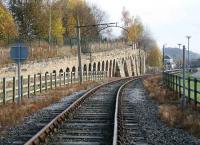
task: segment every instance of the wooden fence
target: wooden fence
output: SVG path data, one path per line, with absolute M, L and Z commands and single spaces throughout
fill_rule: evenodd
M 79 81 L 78 75 L 74 72 L 62 72 L 58 74 L 56 73 L 48 73 L 42 74 L 40 73 L 32 75 L 28 75 L 27 77 L 21 76 L 21 97 L 23 97 L 27 96 L 28 98 L 44 91 L 48 91 L 49 89 L 53 89 L 57 87 L 78 83 Z M 12 78 L 2 78 L 0 81 L 0 104 L 4 104 L 4 105 L 9 102 L 15 102 L 18 97 L 18 79 L 14 77 Z M 84 71 L 83 74 L 83 81 L 94 80 L 101 80 L 107 77 L 107 72 L 103 71 L 90 71 L 88 72 Z
M 168 72 L 164 72 L 163 75 L 163 80 L 165 85 L 172 90 L 178 93 L 178 94 L 180 98 L 183 94 L 183 82 L 184 80 L 185 82 L 185 96 L 186 96 L 189 103 L 194 103 L 195 106 L 200 103 L 200 80 L 199 80 L 196 78 L 190 77 L 186 77 L 185 80 L 182 79 L 184 78 L 180 75 L 176 73 Z

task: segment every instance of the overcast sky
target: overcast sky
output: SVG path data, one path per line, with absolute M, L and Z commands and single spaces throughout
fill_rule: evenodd
M 124 6 L 125 8 L 130 11 L 131 15 L 135 16 L 139 16 L 142 20 L 145 26 L 149 28 L 153 36 L 156 40 L 159 46 L 162 47 L 166 42 L 168 47 L 177 47 L 179 43 L 187 45 L 187 40 L 185 36 L 190 34 L 192 37 L 190 41 L 190 47 L 192 51 L 200 53 L 200 44 L 199 46 L 200 40 L 200 0 L 85 0 L 91 3 L 96 4 L 108 14 L 109 18 L 109 22 L 121 22 L 121 12 Z M 113 29 L 114 33 L 117 34 L 117 29 Z

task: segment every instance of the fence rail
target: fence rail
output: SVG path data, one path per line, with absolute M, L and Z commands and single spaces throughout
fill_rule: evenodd
M 163 75 L 163 80 L 165 85 L 172 90 L 178 93 L 178 94 L 180 98 L 183 94 L 183 82 L 185 82 L 185 96 L 186 96 L 189 103 L 194 103 L 195 106 L 197 106 L 197 104 L 200 104 L 200 80 L 196 79 L 198 78 L 186 77 L 184 81 L 183 79 L 184 78 L 180 75 L 176 73 L 170 72 L 164 72 Z
M 74 72 L 62 72 L 58 74 L 56 73 L 48 73 L 42 74 L 40 73 L 32 75 L 28 75 L 27 77 L 21 76 L 21 97 L 25 97 L 26 96 L 29 98 L 34 95 L 41 93 L 50 89 L 53 89 L 57 87 L 74 84 L 79 82 L 78 73 Z M 18 79 L 14 77 L 12 78 L 3 78 L 0 82 L 0 104 L 4 105 L 8 102 L 15 102 L 18 97 L 18 87 L 17 85 Z M 83 81 L 94 80 L 101 80 L 108 76 L 106 71 L 90 71 L 88 72 L 84 71 L 83 74 Z

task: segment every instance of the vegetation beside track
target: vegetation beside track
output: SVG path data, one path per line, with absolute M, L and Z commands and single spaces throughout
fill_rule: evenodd
M 185 130 L 197 137 L 200 138 L 200 114 L 198 111 L 200 108 L 200 106 L 195 107 L 196 111 L 195 109 L 194 111 L 194 106 L 190 105 L 189 105 L 183 110 L 181 109 L 180 104 L 180 100 L 177 94 L 171 91 L 163 85 L 161 76 L 153 76 L 155 77 L 150 77 L 144 80 L 144 85 L 146 89 L 149 93 L 149 97 L 154 100 L 159 104 L 158 115 L 159 118 L 170 126 L 173 127 L 180 128 Z
M 15 103 L 9 103 L 6 105 L 4 105 L 0 106 L 0 135 L 5 135 L 8 129 L 23 122 L 24 118 L 40 110 L 41 109 L 61 100 L 62 98 L 72 94 L 74 92 L 80 91 L 81 90 L 85 90 L 98 85 L 101 83 L 99 82 L 89 81 L 82 84 L 83 85 L 77 84 L 75 84 L 58 88 L 57 88 L 54 90 L 49 91 L 36 96 L 31 99 L 28 99 L 24 98 L 21 105 L 20 106 Z

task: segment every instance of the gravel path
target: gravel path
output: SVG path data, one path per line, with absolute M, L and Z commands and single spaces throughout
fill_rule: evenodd
M 76 100 L 86 92 L 85 90 L 77 92 L 76 92 L 73 94 L 62 99 L 61 100 L 61 101 L 43 109 L 26 118 L 25 119 L 24 123 L 13 128 L 12 128 L 8 131 L 8 135 L 5 137 L 1 137 L 0 140 L 0 145 L 12 145 L 15 140 L 16 140 L 18 136 L 26 135 L 26 133 L 30 130 L 34 129 L 36 125 L 43 121 L 45 117 L 46 116 L 47 116 L 53 112 L 55 110 L 63 109 L 63 107 L 65 108 L 69 106 Z
M 139 121 L 139 125 L 148 143 L 148 144 L 153 145 L 200 145 L 200 140 L 197 139 L 192 136 L 188 133 L 183 130 L 169 127 L 158 119 L 157 114 L 156 116 L 158 109 L 158 105 L 154 102 L 148 99 L 147 96 L 148 96 L 144 89 L 144 88 L 141 81 L 135 81 L 135 82 L 129 85 L 127 89 L 128 91 L 127 95 L 128 95 L 130 101 L 135 109 L 136 113 L 135 114 Z

